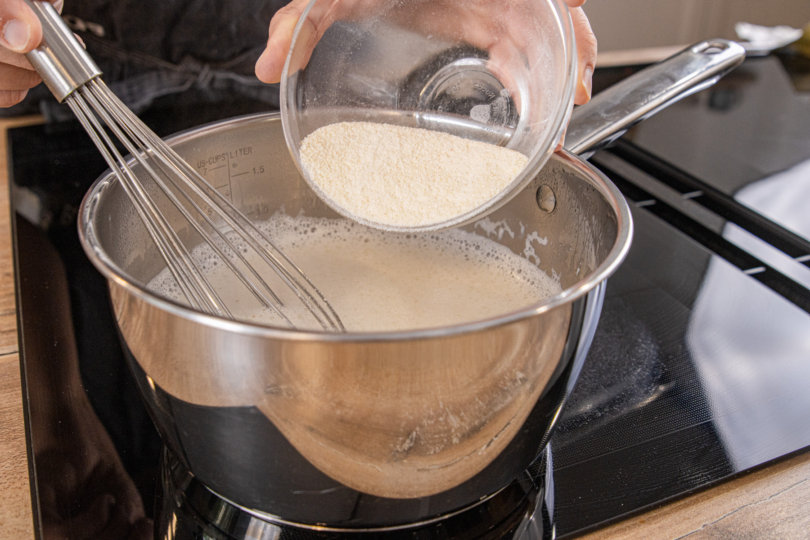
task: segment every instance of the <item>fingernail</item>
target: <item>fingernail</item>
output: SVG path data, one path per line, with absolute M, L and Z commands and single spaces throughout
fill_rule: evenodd
M 61 14 L 64 4 L 64 0 L 55 0 L 53 3 L 53 7 Z
M 592 84 L 593 68 L 590 66 L 586 66 L 583 71 L 582 80 L 583 78 L 583 84 L 586 91 L 589 99 L 592 97 Z
M 30 27 L 25 22 L 15 19 L 14 19 L 7 22 L 3 28 L 3 37 L 9 49 L 16 51 L 21 51 L 25 49 L 28 44 L 30 37 Z

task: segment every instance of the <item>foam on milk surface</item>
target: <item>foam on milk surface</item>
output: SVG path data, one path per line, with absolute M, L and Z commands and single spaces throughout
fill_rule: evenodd
M 348 331 L 365 332 L 418 329 L 470 322 L 515 311 L 561 291 L 559 283 L 525 259 L 487 238 L 457 229 L 425 234 L 401 234 L 374 230 L 348 220 L 289 216 L 280 212 L 267 221 L 257 224 L 304 272 L 330 302 Z M 264 308 L 205 244 L 195 249 L 192 254 L 202 265 L 207 277 L 237 319 L 275 326 L 286 326 L 270 309 Z M 247 259 L 258 269 L 285 304 L 284 313 L 299 329 L 321 329 L 318 324 L 292 292 L 249 250 Z M 169 271 L 165 270 L 149 282 L 148 289 L 182 303 L 186 302 Z

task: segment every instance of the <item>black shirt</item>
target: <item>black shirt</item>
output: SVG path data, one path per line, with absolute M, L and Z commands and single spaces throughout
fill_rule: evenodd
M 267 43 L 269 23 L 276 11 L 287 4 L 287 0 L 66 0 L 62 15 L 73 31 L 82 38 L 90 54 L 103 72 L 102 80 L 136 113 L 145 110 L 157 99 L 172 96 L 185 101 L 201 100 L 207 103 L 246 99 L 266 104 L 270 108 L 278 108 L 278 86 L 261 83 L 254 75 L 254 65 Z M 31 90 L 23 104 L 2 111 L 7 116 L 40 112 L 50 121 L 71 119 L 72 115 L 66 107 L 58 105 L 44 85 Z

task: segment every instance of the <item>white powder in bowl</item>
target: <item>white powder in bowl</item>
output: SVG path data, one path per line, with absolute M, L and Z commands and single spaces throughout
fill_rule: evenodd
M 529 158 L 516 151 L 435 131 L 384 124 L 361 122 L 341 122 L 319 128 L 304 139 L 301 146 L 301 160 L 311 181 L 319 187 L 323 194 L 351 217 L 384 226 L 401 227 L 425 226 L 444 222 L 474 209 L 502 192 L 524 167 Z

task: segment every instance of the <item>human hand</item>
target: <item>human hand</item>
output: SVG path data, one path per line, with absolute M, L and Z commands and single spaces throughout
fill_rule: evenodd
M 583 105 L 590 100 L 592 88 L 592 77 L 596 62 L 597 48 L 597 41 L 586 15 L 581 7 L 587 0 L 565 0 L 570 9 L 573 24 L 578 56 L 578 76 L 574 104 Z
M 294 29 L 309 0 L 294 0 L 278 11 L 271 21 L 269 29 L 269 35 L 266 49 L 256 64 L 256 74 L 259 79 L 267 83 L 279 82 L 289 49 L 291 45 Z M 597 43 L 587 18 L 581 7 L 587 0 L 565 0 L 569 6 L 573 22 L 578 54 L 578 78 L 574 102 L 579 105 L 588 103 L 591 93 L 591 81 L 596 58 Z M 366 6 L 377 0 L 343 0 L 343 15 L 349 18 L 361 14 Z M 486 48 L 491 36 L 484 36 L 474 31 L 479 24 L 470 25 L 473 44 Z
M 41 79 L 24 55 L 38 46 L 42 38 L 42 28 L 38 18 L 28 5 L 22 0 L 0 0 L 0 69 L 0 107 L 9 107 L 22 101 L 27 94 L 28 90 L 40 83 Z M 60 13 L 63 6 L 63 0 L 49 0 Z

